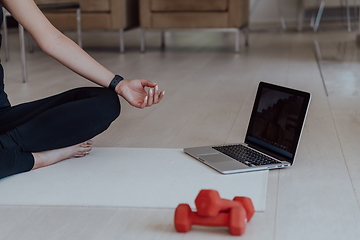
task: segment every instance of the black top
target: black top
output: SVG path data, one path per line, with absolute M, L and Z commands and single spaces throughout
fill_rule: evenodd
M 10 102 L 8 100 L 7 95 L 4 91 L 4 73 L 1 63 L 0 66 L 0 110 L 4 109 L 5 108 L 10 106 Z M 3 20 L 3 13 L 1 3 L 0 5 L 0 27 L 2 26 Z M 1 48 L 2 37 L 0 33 L 0 46 Z

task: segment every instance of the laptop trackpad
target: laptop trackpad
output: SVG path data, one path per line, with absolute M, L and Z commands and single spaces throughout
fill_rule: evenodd
M 204 160 L 205 162 L 210 163 L 223 162 L 228 161 L 232 162 L 235 161 L 226 156 L 222 154 L 210 154 L 208 155 L 204 155 L 200 156 L 200 159 Z
M 217 169 L 220 171 L 225 171 L 243 169 L 248 168 L 247 166 L 222 154 L 213 154 L 209 155 L 205 155 L 200 157 L 206 164 L 208 164 Z

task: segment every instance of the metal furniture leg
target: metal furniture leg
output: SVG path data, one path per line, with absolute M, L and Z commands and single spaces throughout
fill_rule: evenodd
M 359 18 L 357 11 L 357 1 L 355 0 L 353 1 L 354 5 L 354 12 L 355 20 L 358 16 Z M 355 26 L 358 26 L 358 22 L 355 21 Z
M 161 49 L 165 49 L 165 31 L 161 31 Z
M 278 9 L 280 17 L 281 25 L 283 30 L 286 30 L 286 26 L 285 21 L 283 16 L 281 7 L 280 0 L 277 0 Z
M 356 15 L 358 16 L 358 21 L 360 21 L 360 9 L 359 11 Z M 358 30 L 360 33 L 360 22 L 357 22 L 358 26 Z M 357 2 L 354 0 L 354 1 L 355 8 L 359 7 L 357 6 Z
M 348 0 L 346 0 L 346 5 L 347 19 L 348 32 L 351 32 L 351 28 L 350 15 L 350 9 L 349 5 Z
M 324 8 L 325 4 L 325 2 L 326 1 L 322 0 L 320 4 L 319 10 L 317 15 L 315 23 L 314 28 L 313 27 L 314 32 L 317 32 L 318 28 L 321 18 Z
M 242 29 L 242 30 L 245 36 L 245 46 L 248 47 L 249 45 L 249 30 L 248 26 L 247 26 Z
M 140 48 L 141 52 L 145 52 L 145 31 L 146 30 L 142 29 L 140 31 L 141 38 L 140 36 Z
M 312 14 L 310 22 L 310 27 L 313 28 L 314 28 L 315 20 L 315 9 L 314 11 L 313 9 Z M 317 8 L 318 4 L 319 6 L 319 1 L 321 0 L 316 0 L 314 7 L 315 8 Z
M 240 42 L 239 44 L 240 41 L 239 38 L 240 33 L 240 29 L 236 29 L 235 34 L 235 52 L 239 52 L 240 47 L 239 49 Z
M 24 30 L 23 26 L 20 24 L 19 25 L 20 46 L 20 49 L 21 59 L 23 74 L 23 82 L 26 83 L 27 81 L 27 71 L 26 62 L 25 47 Z
M 120 40 L 120 52 L 123 53 L 124 51 L 124 30 L 122 29 L 119 30 Z

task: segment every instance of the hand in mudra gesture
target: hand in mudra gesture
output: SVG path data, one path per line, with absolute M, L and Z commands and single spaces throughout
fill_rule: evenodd
M 135 107 L 143 109 L 145 107 L 149 107 L 160 102 L 164 95 L 164 91 L 159 92 L 157 84 L 145 79 L 135 79 L 131 80 L 123 80 L 116 86 L 115 91 L 120 95 L 131 105 Z M 148 93 L 145 89 L 145 87 L 149 87 Z

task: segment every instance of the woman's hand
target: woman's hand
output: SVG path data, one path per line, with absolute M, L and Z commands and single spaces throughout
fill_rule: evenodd
M 163 97 L 166 91 L 159 92 L 158 85 L 148 80 L 142 79 L 135 79 L 133 80 L 123 80 L 116 86 L 115 91 L 120 95 L 131 105 L 135 107 L 143 109 L 144 107 L 148 107 L 153 105 L 159 103 Z M 151 88 L 146 93 L 145 87 Z

